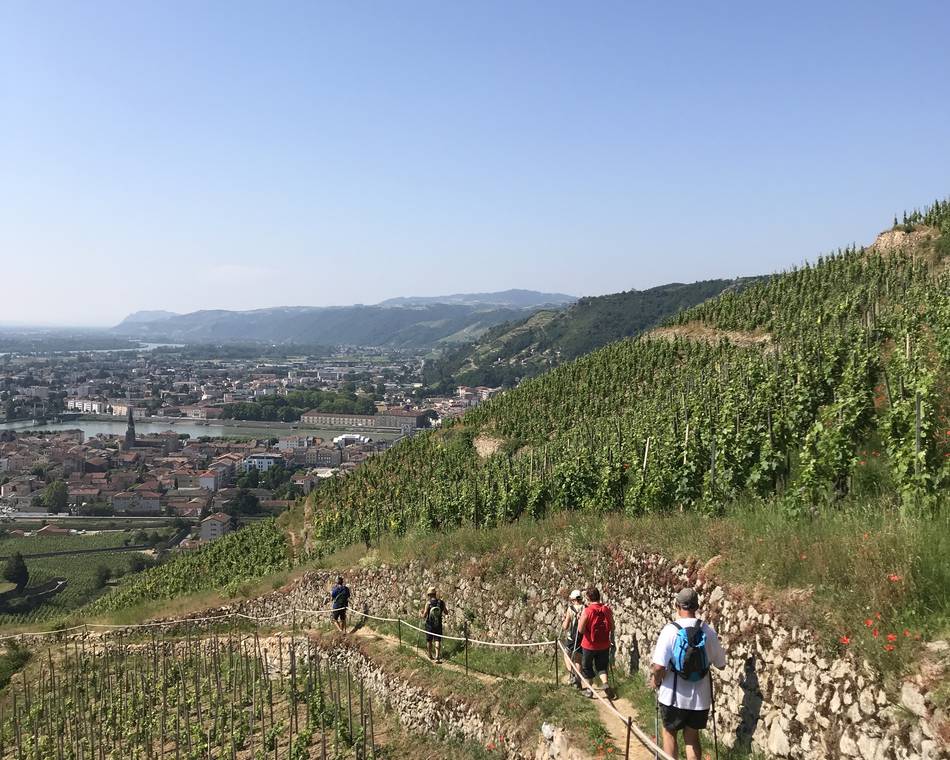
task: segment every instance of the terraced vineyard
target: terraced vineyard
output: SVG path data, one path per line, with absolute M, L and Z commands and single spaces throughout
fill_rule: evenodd
M 684 509 L 715 511 L 740 494 L 780 494 L 789 512 L 805 512 L 842 498 L 862 479 L 862 447 L 881 449 L 881 466 L 874 490 L 893 495 L 907 512 L 930 513 L 950 479 L 950 440 L 947 421 L 950 380 L 950 278 L 946 265 L 950 236 L 950 203 L 944 202 L 910 218 L 905 228 L 922 232 L 902 249 L 846 249 L 805 267 L 680 313 L 657 336 L 618 342 L 536 379 L 479 407 L 446 429 L 407 441 L 345 479 L 333 481 L 311 497 L 313 519 L 311 545 L 315 552 L 358 541 L 369 542 L 382 533 L 497 525 L 528 513 L 537 516 L 557 510 L 640 513 Z M 472 444 L 478 435 L 492 439 L 495 453 L 483 458 Z
M 45 587 L 55 579 L 66 579 L 65 587 L 32 609 L 21 612 L 0 608 L 0 624 L 33 624 L 58 618 L 85 604 L 102 590 L 97 578 L 103 567 L 111 577 L 124 576 L 130 569 L 131 552 L 68 553 L 93 549 L 115 549 L 123 546 L 133 537 L 132 533 L 122 531 L 85 536 L 69 535 L 36 535 L 0 540 L 0 556 L 5 557 L 17 551 L 28 557 L 25 561 L 30 574 L 29 588 Z M 66 552 L 61 556 L 31 557 L 27 555 Z
M 286 537 L 270 518 L 230 534 L 196 551 L 179 556 L 163 565 L 144 571 L 119 588 L 99 599 L 88 610 L 93 613 L 112 611 L 163 600 L 198 591 L 211 590 L 226 590 L 234 593 L 241 583 L 289 568 L 289 561 Z
M 890 232 L 887 246 L 842 250 L 815 263 L 687 310 L 644 338 L 620 341 L 520 385 L 443 428 L 406 440 L 347 476 L 324 483 L 297 518 L 306 549 L 316 556 L 355 543 L 371 544 L 388 534 L 402 535 L 472 526 L 479 529 L 567 510 L 632 516 L 679 511 L 719 514 L 734 500 L 762 499 L 762 509 L 779 508 L 793 518 L 835 508 L 846 496 L 927 520 L 940 513 L 950 479 L 950 242 L 950 202 L 939 203 Z M 92 612 L 105 612 L 201 590 L 230 588 L 287 566 L 286 542 L 272 525 L 252 527 L 198 552 L 141 575 L 93 605 Z
M 373 711 L 379 720 L 380 710 L 365 691 L 362 682 L 320 660 L 307 639 L 235 634 L 198 639 L 151 638 L 127 641 L 85 642 L 51 648 L 11 680 L 0 716 L 0 756 L 22 760 L 119 757 L 146 758 L 289 758 L 295 760 L 310 757 L 365 759 L 379 757 Z

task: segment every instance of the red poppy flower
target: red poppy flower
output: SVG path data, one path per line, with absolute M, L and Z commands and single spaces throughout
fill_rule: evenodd
M 872 632 L 872 636 L 876 639 L 879 635 L 879 633 L 878 629 L 875 628 Z
M 895 573 L 893 573 L 888 575 L 888 580 L 891 582 L 898 582 L 901 580 L 901 576 Z
M 873 625 L 873 621 L 870 619 L 866 619 L 864 623 L 867 628 L 871 628 Z
M 895 647 L 893 644 L 887 644 L 883 646 L 883 649 L 888 652 L 894 651 Z
M 892 633 L 888 633 L 886 639 L 890 642 L 895 642 L 898 638 L 896 634 Z
M 850 639 L 848 636 L 844 635 L 839 638 L 839 642 L 844 645 L 849 645 L 850 643 Z
M 909 630 L 909 629 L 904 628 L 903 633 L 904 637 L 910 637 L 911 633 Z

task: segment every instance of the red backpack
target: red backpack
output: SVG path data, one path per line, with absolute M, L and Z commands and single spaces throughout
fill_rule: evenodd
M 610 629 L 611 611 L 607 606 L 599 603 L 592 603 L 586 608 L 587 624 L 585 628 L 585 638 L 590 643 L 589 649 L 596 650 L 602 650 L 610 648 Z

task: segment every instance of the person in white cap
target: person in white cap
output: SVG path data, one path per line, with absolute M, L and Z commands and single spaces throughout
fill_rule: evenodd
M 575 589 L 570 593 L 568 605 L 562 623 L 562 635 L 563 655 L 569 678 L 569 683 L 580 689 L 581 683 L 577 675 L 581 664 L 581 655 L 580 638 L 578 634 L 578 623 L 584 608 L 583 598 L 580 590 Z
M 651 684 L 657 691 L 658 709 L 663 725 L 663 748 L 666 753 L 678 758 L 677 733 L 682 730 L 687 760 L 702 760 L 700 730 L 705 729 L 713 702 L 711 666 L 721 669 L 726 666 L 726 656 L 715 630 L 698 617 L 699 597 L 693 588 L 685 587 L 678 593 L 675 600 L 676 620 L 668 624 L 662 629 L 652 656 Z
M 427 594 L 427 602 L 419 616 L 423 619 L 426 633 L 427 649 L 429 658 L 437 663 L 441 662 L 443 626 L 443 619 L 448 612 L 445 602 L 439 598 L 436 586 L 429 586 Z

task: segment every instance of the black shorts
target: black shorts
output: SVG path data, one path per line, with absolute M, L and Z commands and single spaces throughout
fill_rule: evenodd
M 585 678 L 589 680 L 595 676 L 595 672 L 606 672 L 609 666 L 610 654 L 610 649 L 598 650 L 591 650 L 582 648 L 581 671 Z
M 344 608 L 332 610 L 331 617 L 332 621 L 339 621 L 346 622 L 346 614 L 347 610 Z
M 663 724 L 668 731 L 675 732 L 687 728 L 698 730 L 705 729 L 708 721 L 709 710 L 693 710 L 685 709 L 674 706 L 668 706 L 661 703 L 659 707 Z
M 437 641 L 442 641 L 443 629 L 440 625 L 438 627 L 427 624 L 426 627 L 426 642 Z

